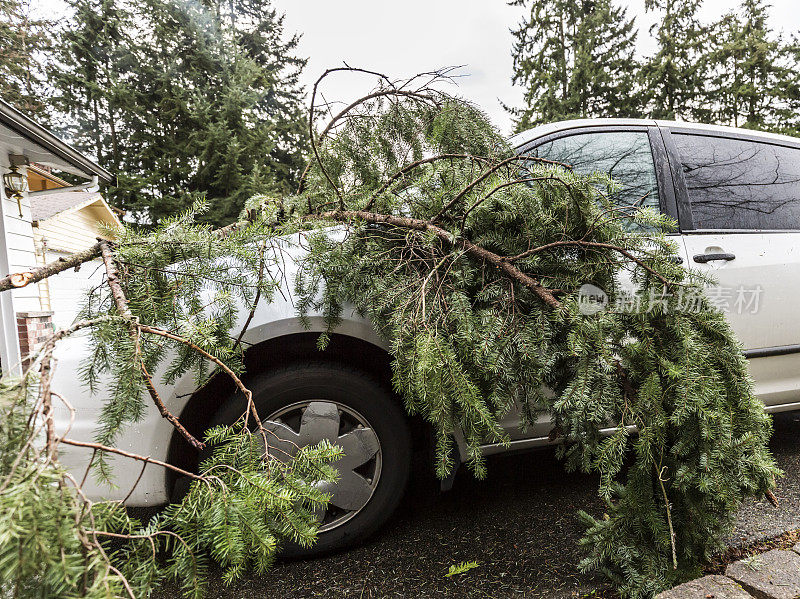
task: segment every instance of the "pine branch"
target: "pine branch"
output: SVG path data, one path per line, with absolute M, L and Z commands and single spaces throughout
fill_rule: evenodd
M 309 216 L 309 218 L 320 218 L 345 222 L 356 219 L 378 224 L 385 224 L 418 231 L 433 233 L 438 238 L 451 245 L 462 248 L 465 252 L 498 269 L 510 278 L 529 289 L 551 308 L 558 309 L 561 305 L 549 289 L 545 288 L 541 283 L 514 266 L 502 257 L 463 238 L 457 238 L 444 229 L 427 221 L 405 217 L 378 214 L 361 211 L 330 211 L 323 213 L 317 217 Z
M 0 292 L 23 287 L 29 284 L 38 282 L 68 269 L 77 267 L 100 256 L 101 250 L 101 242 L 98 242 L 89 248 L 66 257 L 63 257 L 44 266 L 20 273 L 10 274 L 0 280 Z

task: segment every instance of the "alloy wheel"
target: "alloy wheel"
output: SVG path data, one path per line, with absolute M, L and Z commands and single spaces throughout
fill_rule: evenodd
M 324 532 L 340 526 L 358 514 L 369 502 L 379 482 L 382 464 L 381 448 L 378 436 L 365 418 L 356 411 L 340 403 L 320 400 L 294 403 L 270 414 L 263 424 L 268 433 L 268 451 L 271 456 L 285 462 L 293 458 L 301 447 L 317 444 L 326 439 L 332 444 L 342 448 L 344 455 L 331 464 L 339 473 L 337 483 L 321 483 L 320 488 L 332 497 L 326 509 L 319 510 L 316 515 L 321 524 L 319 531 Z

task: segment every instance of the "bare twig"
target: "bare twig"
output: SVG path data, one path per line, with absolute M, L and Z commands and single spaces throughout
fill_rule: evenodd
M 55 451 L 55 427 L 52 406 L 51 379 L 52 381 L 52 355 L 55 345 L 55 341 L 49 340 L 45 345 L 40 368 L 40 381 L 39 385 L 40 389 L 40 399 L 42 415 L 45 421 L 47 456 L 52 457 Z
M 62 443 L 68 445 L 87 448 L 95 450 L 119 455 L 147 463 L 151 463 L 171 470 L 184 476 L 199 480 L 204 478 L 201 476 L 168 463 L 152 458 L 148 456 L 144 456 L 101 444 L 92 442 L 85 442 L 62 437 L 57 439 L 57 443 Z
M 779 503 L 777 498 L 772 491 L 768 489 L 765 493 L 765 496 L 769 502 L 774 506 L 772 507 L 779 507 Z
M 266 243 L 262 243 L 260 248 L 259 269 L 257 286 L 257 290 L 254 298 L 252 307 L 248 316 L 242 328 L 233 345 L 232 350 L 233 352 L 240 345 L 255 314 L 261 297 L 261 289 L 265 268 L 265 261 Z
M 223 362 L 219 359 L 188 340 L 182 337 L 158 328 L 136 323 L 136 327 L 143 332 L 164 337 L 184 344 L 215 364 L 232 379 L 237 388 L 244 394 L 247 401 L 247 410 L 253 417 L 259 429 L 263 434 L 264 429 L 260 418 L 254 404 L 252 393 L 244 384 L 238 376 Z
M 661 489 L 666 510 L 666 515 L 670 536 L 672 555 L 673 569 L 677 571 L 678 567 L 676 541 L 676 537 L 672 521 L 670 504 L 664 483 L 669 479 L 662 478 L 665 470 L 666 470 L 666 465 L 659 471 L 658 466 L 654 463 L 656 470 L 656 475 Z

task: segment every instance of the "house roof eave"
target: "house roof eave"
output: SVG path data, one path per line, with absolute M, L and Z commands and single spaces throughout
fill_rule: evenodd
M 85 156 L 68 144 L 59 139 L 49 131 L 4 101 L 0 99 L 0 123 L 24 137 L 34 142 L 60 158 L 88 175 L 95 176 L 115 186 L 117 177 Z

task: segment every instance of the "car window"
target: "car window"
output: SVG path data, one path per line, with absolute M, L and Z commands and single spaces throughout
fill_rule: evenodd
M 800 229 L 800 149 L 736 139 L 689 134 L 671 133 L 681 159 L 695 229 L 726 229 L 757 230 Z
M 608 173 L 620 187 L 609 196 L 613 202 L 620 206 L 642 206 L 660 210 L 655 168 L 648 135 L 646 131 L 596 132 L 571 135 L 548 141 L 526 152 L 531 155 L 569 165 L 578 174 L 588 174 L 599 172 Z

